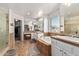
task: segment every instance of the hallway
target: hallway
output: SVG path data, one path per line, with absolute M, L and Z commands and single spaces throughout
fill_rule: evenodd
M 36 46 L 36 43 L 35 42 L 31 42 L 31 40 L 26 40 L 22 42 L 18 41 L 16 41 L 15 48 L 15 52 L 16 50 L 15 55 L 11 55 L 11 56 L 40 56 L 41 55 L 39 51 Z M 5 56 L 10 56 L 10 55 L 8 52 Z M 10 53 L 13 54 L 14 54 L 14 50 L 13 52 Z

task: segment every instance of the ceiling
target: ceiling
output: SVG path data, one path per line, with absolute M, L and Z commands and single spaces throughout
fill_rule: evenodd
M 0 7 L 2 7 L 6 9 L 6 10 L 11 9 L 16 13 L 25 17 L 26 18 L 36 18 L 40 17 L 38 16 L 38 12 L 41 11 L 43 12 L 43 16 L 46 15 L 50 14 L 50 13 L 56 9 L 58 6 L 59 8 L 59 3 L 0 3 Z M 65 18 L 74 17 L 75 16 L 79 16 L 79 3 L 73 3 L 69 6 L 67 6 L 63 5 L 63 7 L 61 11 L 61 14 L 64 14 Z
M 37 18 L 38 16 L 38 12 L 41 11 L 43 12 L 43 15 L 47 15 L 48 14 L 54 10 L 56 5 L 58 4 L 56 3 L 0 3 L 0 7 L 2 7 L 6 9 L 10 9 L 9 8 L 11 9 L 18 14 L 19 14 L 25 17 L 26 19 L 26 17 L 33 18 Z
M 65 18 L 69 18 L 77 16 L 79 16 L 79 3 L 73 3 L 69 6 L 64 6 L 66 5 L 62 6 L 65 7 L 61 10 L 64 10 L 64 14 Z

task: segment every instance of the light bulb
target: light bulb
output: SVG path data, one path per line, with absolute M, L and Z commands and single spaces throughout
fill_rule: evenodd
M 70 6 L 72 4 L 70 3 L 65 3 L 66 6 Z
M 38 16 L 42 16 L 43 14 L 42 10 L 41 12 L 40 10 L 38 13 Z
M 64 3 L 66 6 L 70 6 L 71 4 L 71 0 L 65 0 Z

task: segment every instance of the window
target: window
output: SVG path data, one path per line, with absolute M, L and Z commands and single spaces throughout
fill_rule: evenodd
M 60 32 L 60 21 L 59 16 L 53 16 L 52 18 L 51 16 L 50 23 L 50 31 L 53 32 Z

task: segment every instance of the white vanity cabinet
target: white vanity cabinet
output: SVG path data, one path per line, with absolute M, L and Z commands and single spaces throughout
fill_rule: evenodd
M 68 54 L 69 52 L 69 55 L 74 53 L 72 52 L 73 50 L 73 45 L 66 43 L 62 42 L 63 47 L 62 45 L 62 47 L 64 52 L 66 52 Z
M 72 54 L 67 51 L 63 50 L 63 56 L 74 56 L 72 52 Z
M 72 56 L 70 54 L 65 51 L 63 51 L 63 56 Z
M 75 56 L 79 56 L 79 47 L 75 46 L 73 46 L 73 53 Z
M 61 49 L 59 47 L 55 47 L 54 52 L 54 54 L 52 55 L 57 56 L 62 56 L 62 54 L 63 54 Z
M 62 49 L 58 46 L 56 45 L 58 45 L 57 40 L 53 39 L 52 40 L 52 46 L 51 44 L 52 48 L 51 51 L 52 49 L 52 55 L 55 56 L 62 56 L 63 52 L 62 54 Z
M 73 56 L 73 46 L 69 44 L 63 42 L 55 39 L 52 39 L 52 56 Z M 74 51 L 75 51 L 75 50 L 74 49 Z

